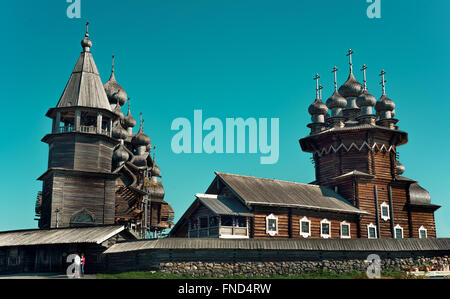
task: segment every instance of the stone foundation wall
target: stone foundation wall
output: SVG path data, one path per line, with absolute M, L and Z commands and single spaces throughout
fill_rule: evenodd
M 156 265 L 155 269 L 167 274 L 186 275 L 197 277 L 203 277 L 252 276 L 293 275 L 311 273 L 322 271 L 327 271 L 339 274 L 348 273 L 356 271 L 365 273 L 370 263 L 368 260 L 349 259 L 351 260 L 334 260 L 312 261 L 296 261 L 258 262 L 254 261 L 250 262 L 203 262 L 199 261 L 191 262 L 167 262 Z M 442 257 L 429 257 L 381 259 L 381 270 L 388 270 L 406 271 L 415 267 L 423 269 L 437 263 L 439 258 L 448 269 L 448 264 L 450 259 L 447 255 Z

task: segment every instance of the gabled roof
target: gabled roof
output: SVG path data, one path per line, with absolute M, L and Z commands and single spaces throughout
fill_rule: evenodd
M 83 51 L 80 56 L 70 77 L 68 82 L 58 103 L 57 108 L 78 106 L 105 109 L 111 111 L 111 108 L 104 89 L 101 79 L 92 55 L 89 51 Z
M 42 245 L 49 244 L 85 243 L 89 243 L 100 244 L 115 235 L 123 231 L 124 227 L 120 225 L 101 225 L 101 226 L 69 228 L 39 229 L 35 229 L 12 231 L 8 231 L 0 232 L 0 247 L 13 246 Z
M 220 215 L 248 216 L 254 216 L 247 207 L 246 207 L 238 200 L 221 196 L 209 194 L 196 194 L 196 196 L 199 200 L 203 204 L 214 213 L 219 216 Z
M 232 174 L 217 172 L 215 173 L 246 205 L 259 205 L 289 207 L 294 207 L 317 210 L 358 214 L 368 214 L 368 213 L 353 206 L 339 194 L 328 188 L 316 185 L 305 184 L 278 180 L 261 178 Z

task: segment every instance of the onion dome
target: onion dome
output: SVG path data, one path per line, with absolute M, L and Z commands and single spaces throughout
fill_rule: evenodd
M 117 105 L 114 109 L 113 112 L 117 115 L 118 115 L 122 123 L 122 121 L 123 121 L 125 117 L 123 112 L 121 111 L 120 106 Z
M 118 122 L 116 126 L 113 128 L 112 133 L 112 137 L 116 139 L 123 140 L 127 138 L 128 134 L 128 133 L 122 126 L 120 122 Z
M 377 112 L 378 113 L 382 112 L 389 111 L 392 113 L 395 109 L 395 103 L 385 95 L 381 95 L 383 96 L 376 102 L 375 109 Z
M 128 112 L 126 116 L 127 117 L 124 117 L 123 123 L 125 128 L 132 128 L 136 126 L 136 121 L 133 117 L 130 112 L 130 99 L 128 99 Z
M 369 93 L 367 89 L 364 89 L 363 93 L 359 96 L 357 97 L 356 102 L 356 103 L 360 108 L 364 106 L 369 106 L 373 107 L 376 103 L 377 102 L 376 98 Z
M 323 103 L 321 99 L 317 98 L 316 98 L 314 102 L 309 106 L 308 111 L 311 115 L 324 115 L 328 113 L 328 109 L 326 105 L 324 104 Z
M 89 38 L 88 28 L 89 22 L 87 22 L 86 25 L 86 33 L 84 38 L 81 42 L 81 45 L 83 49 L 85 52 L 89 52 L 89 51 L 92 46 L 92 42 Z
M 348 54 L 345 56 L 349 56 L 349 58 L 350 72 L 347 80 L 339 89 L 339 94 L 344 97 L 346 98 L 351 97 L 357 97 L 361 94 L 363 90 L 363 86 L 357 81 L 353 74 L 352 54 L 355 52 L 349 48 Z
M 113 156 L 113 161 L 117 162 L 119 163 L 128 161 L 129 157 L 129 153 L 125 150 L 123 145 L 122 144 L 114 151 Z
M 161 175 L 161 171 L 159 167 L 155 164 L 154 165 L 151 170 L 152 177 L 153 176 L 155 176 L 160 177 Z
M 384 76 L 386 73 L 383 69 L 380 74 L 382 77 L 381 86 L 382 84 L 382 95 L 378 102 L 376 103 L 375 108 L 377 114 L 382 115 L 386 115 L 385 111 L 386 112 L 390 112 L 387 114 L 391 117 L 387 117 L 388 118 L 392 117 L 392 112 L 395 111 L 395 103 L 390 99 L 386 96 L 385 83 L 386 82 Z
M 132 138 L 131 143 L 135 146 L 147 146 L 151 144 L 151 142 L 150 137 L 143 133 L 142 125 L 138 133 Z
M 357 106 L 361 108 L 362 107 L 372 107 L 376 104 L 376 100 L 375 97 L 370 94 L 367 89 L 366 70 L 369 68 L 364 64 L 361 70 L 362 72 L 363 70 L 364 82 L 363 91 L 361 95 L 360 94 L 356 100 L 356 102 Z
M 361 94 L 363 90 L 363 86 L 357 81 L 352 72 L 351 71 L 347 80 L 338 90 L 340 95 L 346 98 L 351 97 L 357 97 Z
M 402 175 L 405 171 L 405 166 L 398 161 L 397 160 L 396 165 L 395 171 L 396 175 Z
M 346 99 L 342 96 L 341 96 L 337 90 L 335 90 L 331 97 L 327 99 L 326 104 L 326 106 L 330 109 L 340 108 L 344 108 L 347 104 L 347 103 Z
M 126 103 L 127 99 L 127 94 L 123 88 L 118 84 L 115 78 L 114 71 L 114 54 L 112 59 L 113 59 L 111 75 L 108 81 L 104 84 L 104 88 L 109 101 L 111 105 L 116 104 L 122 106 Z

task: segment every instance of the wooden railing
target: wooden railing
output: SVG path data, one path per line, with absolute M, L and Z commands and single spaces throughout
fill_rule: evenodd
M 100 134 L 109 136 L 110 135 L 108 130 L 103 129 L 102 128 L 100 133 L 97 132 L 97 127 L 93 126 L 80 126 L 78 132 L 94 134 Z M 75 128 L 72 126 L 60 126 L 58 132 L 56 133 L 63 133 L 76 132 Z

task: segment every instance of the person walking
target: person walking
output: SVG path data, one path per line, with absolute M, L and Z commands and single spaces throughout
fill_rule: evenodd
M 81 254 L 80 263 L 80 272 L 81 276 L 84 276 L 84 271 L 85 261 L 85 257 L 84 253 Z

